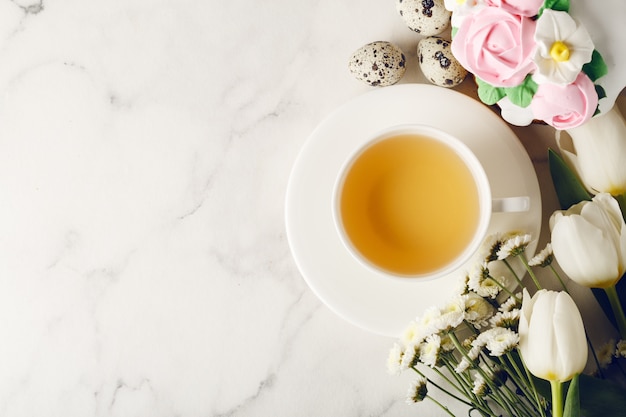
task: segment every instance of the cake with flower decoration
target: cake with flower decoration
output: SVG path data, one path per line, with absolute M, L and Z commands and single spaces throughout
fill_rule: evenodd
M 626 83 L 626 45 L 621 38 L 622 25 L 626 22 L 626 0 L 603 0 L 599 2 L 591 0 L 445 0 L 445 7 L 452 12 L 452 52 L 461 65 L 474 75 L 478 88 L 479 98 L 487 105 L 499 105 L 503 118 L 512 124 L 523 126 L 539 120 L 559 129 L 569 129 L 582 125 L 593 117 L 609 112 Z

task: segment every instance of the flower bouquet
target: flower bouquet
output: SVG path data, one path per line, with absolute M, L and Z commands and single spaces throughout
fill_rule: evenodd
M 435 401 L 448 415 L 452 415 L 443 398 L 462 402 L 470 409 L 469 415 L 492 416 L 563 416 L 626 415 L 626 373 L 623 367 L 626 356 L 626 321 L 623 304 L 626 300 L 626 280 L 620 280 L 626 274 L 626 167 L 622 163 L 626 154 L 626 124 L 616 107 L 603 117 L 562 133 L 560 140 L 561 152 L 549 151 L 550 171 L 562 210 L 555 211 L 550 218 L 551 242 L 534 257 L 528 258 L 525 250 L 534 237 L 520 232 L 490 236 L 477 256 L 475 266 L 460 277 L 459 289 L 446 305 L 431 307 L 410 323 L 402 336 L 391 349 L 388 360 L 389 371 L 396 374 L 410 369 L 418 375 L 408 392 L 408 402 Z M 569 292 L 574 285 L 588 287 L 601 305 L 620 340 L 607 340 L 595 347 L 588 337 L 578 308 Z

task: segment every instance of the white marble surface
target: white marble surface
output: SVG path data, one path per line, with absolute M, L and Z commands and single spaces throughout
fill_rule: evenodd
M 425 404 L 418 410 L 403 403 L 408 379 L 388 376 L 384 363 L 393 340 L 365 332 L 339 319 L 310 292 L 292 260 L 284 231 L 284 196 L 293 161 L 310 132 L 333 108 L 370 88 L 350 77 L 346 63 L 352 50 L 372 40 L 396 41 L 407 53 L 409 69 L 402 82 L 423 82 L 415 59 L 417 36 L 401 23 L 392 1 L 279 0 L 255 1 L 177 0 L 0 0 L 0 415 L 5 417 L 176 416 L 386 416 L 441 415 Z M 546 210 L 554 205 L 545 165 L 545 147 L 551 139 L 547 128 L 535 126 L 522 130 L 546 192 Z

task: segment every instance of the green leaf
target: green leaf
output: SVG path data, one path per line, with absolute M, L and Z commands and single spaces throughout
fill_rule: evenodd
M 589 416 L 624 416 L 626 408 L 626 390 L 615 383 L 607 380 L 592 377 L 587 375 L 581 374 L 579 379 L 580 403 L 580 411 L 582 415 Z
M 593 50 L 592 57 L 591 61 L 583 65 L 582 69 L 585 74 L 594 82 L 600 78 L 608 73 L 608 68 L 603 58 L 597 50 Z
M 458 27 L 452 27 L 451 32 L 451 38 L 453 39 L 456 35 L 459 29 Z
M 605 90 L 601 85 L 595 84 L 594 86 L 597 94 L 598 96 L 598 100 L 607 97 L 606 91 Z
M 575 375 L 571 381 L 568 388 L 565 402 L 564 411 L 564 417 L 580 417 L 580 400 L 579 379 L 579 375 Z
M 492 105 L 496 103 L 506 95 L 504 89 L 499 87 L 495 87 L 488 83 L 476 77 L 476 81 L 478 85 L 478 96 L 482 102 L 488 105 Z
M 592 199 L 591 197 L 576 174 L 555 151 L 549 148 L 549 166 L 552 180 L 561 208 L 566 209 L 579 202 Z
M 542 16 L 541 15 L 545 9 L 550 9 L 560 11 L 569 12 L 570 2 L 569 0 L 546 0 L 543 5 L 540 9 L 538 15 L 538 16 Z
M 513 104 L 525 108 L 529 106 L 535 93 L 537 92 L 538 86 L 532 79 L 532 78 L 529 74 L 524 81 L 519 85 L 515 87 L 505 88 L 505 91 L 507 96 Z

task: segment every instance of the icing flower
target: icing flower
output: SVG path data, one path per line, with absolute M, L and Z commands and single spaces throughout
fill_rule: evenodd
M 457 28 L 461 25 L 464 19 L 475 11 L 479 8 L 484 7 L 485 0 L 444 0 L 444 5 L 446 9 L 453 12 L 451 19 L 451 23 L 452 27 Z
M 520 84 L 535 67 L 532 58 L 535 47 L 533 36 L 536 24 L 532 19 L 512 14 L 500 8 L 494 7 L 483 7 L 464 19 L 455 36 L 451 47 L 453 53 L 462 66 L 484 81 L 496 87 L 512 87 Z
M 584 26 L 580 25 L 566 12 L 546 9 L 537 22 L 535 36 L 534 36 L 537 46 L 533 59 L 537 67 L 537 71 L 534 77 L 535 81 L 539 83 L 546 81 L 561 84 L 568 84 L 574 81 L 580 72 L 584 64 L 591 61 L 594 45 L 590 36 Z
M 598 101 L 598 97 L 593 83 L 588 76 L 581 72 L 572 84 L 565 85 L 561 85 L 549 83 L 540 84 L 534 97 L 530 105 L 535 118 L 542 120 L 554 127 L 561 130 L 568 129 L 582 125 L 592 117 L 597 107 Z
M 544 3 L 544 0 L 485 0 L 486 4 L 490 6 L 500 7 L 505 10 L 513 14 L 530 17 L 537 15 L 540 8 Z

